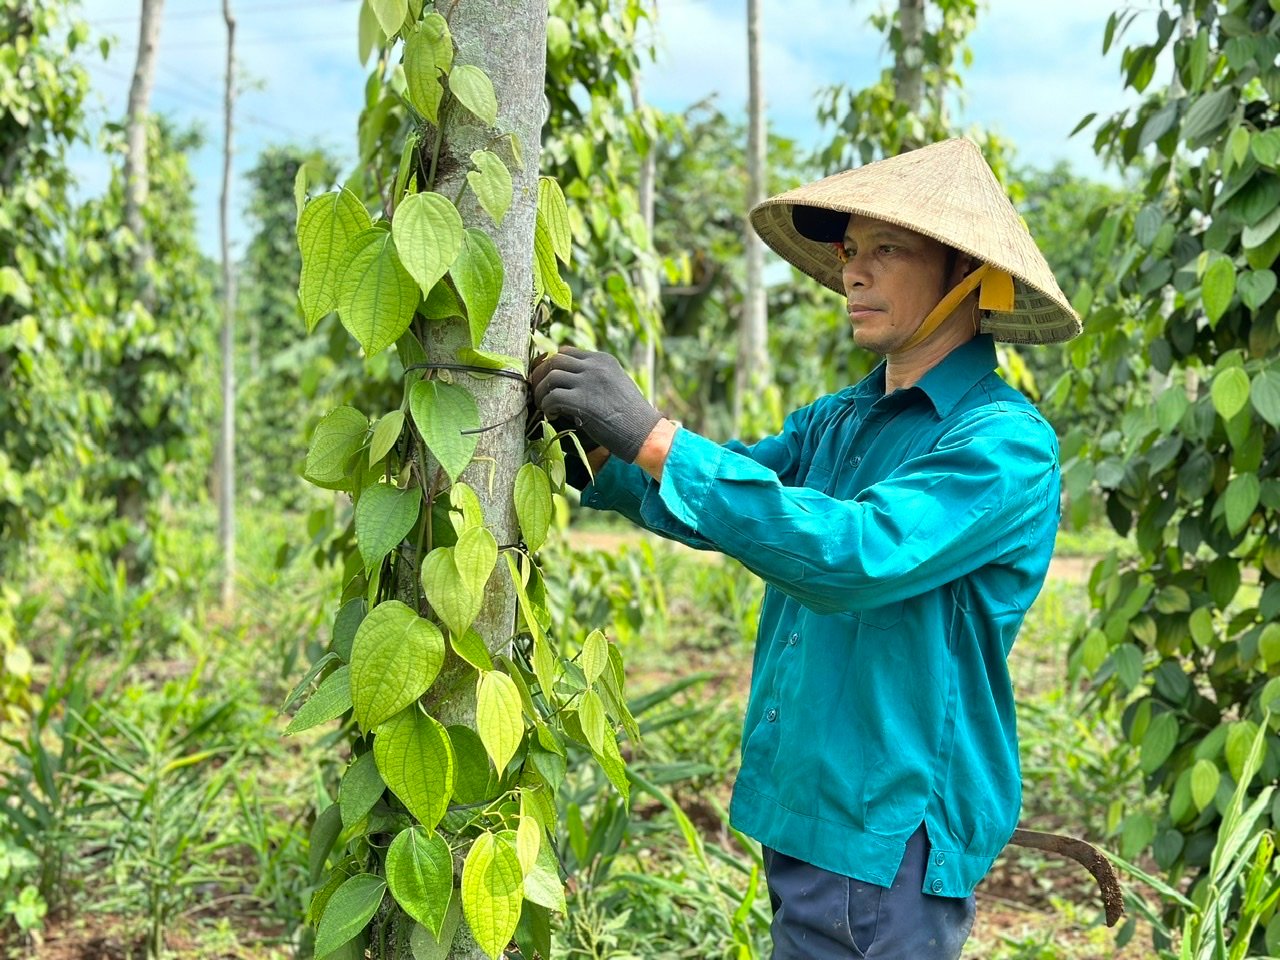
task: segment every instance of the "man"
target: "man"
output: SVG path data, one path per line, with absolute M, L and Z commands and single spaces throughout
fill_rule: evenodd
M 973 922 L 975 888 L 1013 832 L 1020 807 L 1020 775 L 1013 698 L 1005 658 L 1047 572 L 1058 520 L 1059 474 L 1056 438 L 1032 404 L 997 377 L 993 338 L 1033 344 L 1070 339 L 1081 327 L 1044 260 L 975 145 L 954 139 L 824 179 L 767 201 L 750 215 L 757 233 L 781 256 L 845 297 L 855 343 L 885 358 L 864 380 L 789 415 L 781 434 L 753 444 L 715 444 L 675 425 L 647 403 L 612 356 L 566 348 L 534 369 L 535 401 L 547 416 L 572 419 L 598 447 L 589 455 L 597 476 L 582 494 L 585 506 L 616 511 L 658 534 L 735 557 L 767 582 L 730 821 L 761 844 L 771 900 L 774 960 L 958 958 Z

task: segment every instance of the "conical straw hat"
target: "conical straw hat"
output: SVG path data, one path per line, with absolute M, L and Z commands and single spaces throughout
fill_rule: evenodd
M 855 213 L 899 225 L 933 238 L 1010 274 L 1014 282 L 1014 303 L 1011 311 L 991 311 L 982 321 L 982 330 L 998 340 L 1016 343 L 1049 343 L 1070 340 L 1082 331 L 1080 319 L 1060 289 L 1049 266 L 976 145 L 967 139 L 952 139 L 846 171 L 768 199 L 751 211 L 750 220 L 757 233 L 776 253 L 828 288 L 844 294 L 840 264 L 829 241 L 843 237 L 843 224 L 839 224 L 839 236 L 812 240 L 798 230 L 792 213 L 800 206 L 844 214 Z

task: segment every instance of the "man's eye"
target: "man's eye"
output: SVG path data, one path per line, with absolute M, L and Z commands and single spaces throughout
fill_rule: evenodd
M 895 252 L 898 248 L 896 245 L 888 244 L 881 244 L 879 248 L 881 253 L 888 254 Z

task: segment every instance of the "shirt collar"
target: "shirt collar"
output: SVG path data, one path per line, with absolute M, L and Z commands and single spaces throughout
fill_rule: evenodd
M 947 416 L 971 388 L 996 367 L 996 355 L 993 337 L 982 333 L 953 350 L 925 374 L 915 386 L 929 399 L 940 417 Z M 865 414 L 866 410 L 885 394 L 886 363 L 882 361 L 875 369 L 852 388 L 853 397 L 861 413 Z

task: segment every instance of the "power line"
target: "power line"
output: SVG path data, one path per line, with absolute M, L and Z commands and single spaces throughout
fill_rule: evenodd
M 266 4 L 258 6 L 239 7 L 236 12 L 237 17 L 247 14 L 254 14 L 307 8 L 313 10 L 322 4 L 321 0 L 291 0 L 291 2 Z M 174 12 L 165 12 L 164 20 L 211 18 L 222 18 L 222 12 L 217 10 L 189 10 Z M 120 23 L 136 24 L 139 20 L 138 15 L 122 15 L 87 21 L 96 26 Z M 329 6 L 348 2 L 346 0 L 329 0 Z
M 153 88 L 167 96 L 177 99 L 198 110 L 217 116 L 221 116 L 222 104 L 197 99 L 187 90 L 176 89 L 165 84 L 153 83 Z M 306 136 L 294 130 L 268 119 L 252 114 L 241 114 L 244 123 L 273 130 L 289 137 L 294 140 L 306 140 Z M 98 67 L 97 70 L 109 76 L 127 83 L 131 82 L 131 77 L 104 67 Z M 197 95 L 207 97 L 212 95 L 206 90 L 184 82 Z

